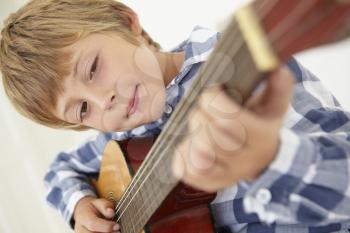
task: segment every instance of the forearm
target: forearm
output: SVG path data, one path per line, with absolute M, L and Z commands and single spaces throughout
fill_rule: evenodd
M 89 182 L 89 178 L 98 172 L 97 168 L 93 173 L 93 168 L 91 167 L 87 169 L 77 163 L 73 163 L 70 159 L 72 159 L 72 155 L 65 154 L 67 155 L 60 154 L 56 159 L 51 165 L 44 179 L 47 191 L 47 195 L 46 199 L 48 204 L 52 207 L 59 211 L 59 212 L 63 217 L 67 224 L 71 224 L 72 215 L 77 202 L 82 198 L 86 196 L 96 196 L 94 188 Z

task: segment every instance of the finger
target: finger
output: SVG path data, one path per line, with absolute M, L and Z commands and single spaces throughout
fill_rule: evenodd
M 185 176 L 187 176 L 190 170 L 195 171 L 198 173 L 206 173 L 208 169 L 210 171 L 213 166 L 215 166 L 216 160 L 214 153 L 208 153 L 210 147 L 206 153 L 204 153 L 198 149 L 195 152 L 193 149 L 194 141 L 197 141 L 198 134 L 194 135 L 189 135 L 185 137 L 181 143 L 180 142 L 175 151 L 175 154 L 173 162 L 173 169 L 176 176 L 181 179 Z M 196 156 L 199 152 L 202 156 Z M 204 151 L 206 150 L 204 147 Z
M 261 105 L 265 106 L 266 110 L 265 112 L 274 117 L 278 117 L 284 115 L 289 105 L 292 94 L 294 83 L 294 79 L 293 75 L 290 70 L 286 67 L 282 67 L 275 72 L 267 79 L 267 85 L 265 90 L 261 99 Z
M 218 187 L 221 187 L 223 181 L 226 185 L 227 171 L 227 165 L 224 163 L 218 160 L 218 155 L 215 150 L 215 147 L 209 142 L 207 133 L 199 133 L 205 131 L 205 128 L 194 135 L 189 135 L 180 143 L 175 151 L 175 155 L 173 161 L 173 171 L 175 176 L 184 182 L 196 188 L 206 191 L 212 191 L 213 189 L 217 190 Z
M 243 140 L 238 141 L 233 137 L 227 135 L 226 131 L 220 127 L 227 128 L 227 124 L 218 127 L 211 117 L 199 108 L 192 111 L 189 118 L 189 127 L 197 129 L 192 133 L 186 136 L 178 146 L 174 156 L 173 167 L 173 171 L 174 175 L 185 183 L 199 189 L 210 192 L 215 191 L 226 186 L 235 183 L 244 173 L 244 169 L 236 169 L 236 166 L 241 166 L 236 161 L 241 162 L 241 156 L 237 156 L 237 152 L 243 145 Z M 245 128 L 236 121 L 232 121 L 233 128 L 236 134 L 246 135 Z M 241 139 L 245 137 L 240 136 Z
M 110 232 L 119 230 L 120 228 L 119 224 L 113 221 L 104 219 L 99 217 L 95 215 L 91 215 L 93 216 L 90 216 L 88 221 L 84 221 L 84 222 L 83 226 L 88 230 L 94 232 L 99 232 L 108 233 Z
M 75 233 L 100 233 L 102 232 L 98 232 L 90 231 L 83 226 L 79 225 L 77 225 L 74 230 Z M 111 233 L 120 233 L 120 231 L 114 231 Z
M 212 133 L 211 134 L 212 136 L 222 149 L 232 149 L 236 150 L 242 147 L 242 145 L 246 142 L 247 138 L 247 130 L 250 128 L 254 128 L 253 122 L 255 121 L 255 117 L 249 112 L 243 109 L 237 104 L 224 92 L 222 88 L 216 87 L 209 89 L 205 90 L 201 95 L 199 99 L 199 107 L 197 111 L 201 111 L 206 117 L 209 121 Z M 225 138 L 228 140 L 220 140 L 224 137 L 218 135 L 214 135 L 217 133 L 226 133 L 228 137 Z M 197 120 L 196 117 L 189 118 L 189 122 L 195 124 Z M 231 140 L 233 141 L 226 141 Z
M 173 159 L 173 171 L 178 178 L 183 182 L 195 188 L 205 191 L 209 192 L 216 191 L 219 187 L 223 187 L 220 182 L 224 180 L 218 175 L 224 173 L 219 166 L 214 166 L 209 169 L 202 169 L 201 165 L 198 166 L 198 163 L 209 163 L 198 160 L 205 160 L 207 159 L 205 154 L 195 154 L 196 158 L 188 159 L 192 155 L 182 152 L 188 150 L 188 147 L 183 145 L 186 143 L 181 143 L 178 148 Z M 195 161 L 193 164 L 193 159 Z
M 190 146 L 189 156 L 190 160 L 193 153 L 197 153 L 203 152 L 203 161 L 198 162 L 200 168 L 208 169 L 216 163 L 215 165 L 225 167 L 227 161 L 227 157 L 221 162 L 221 155 L 232 155 L 240 149 L 243 145 L 246 133 L 244 127 L 240 123 L 235 120 L 228 119 L 220 120 L 214 119 L 201 108 L 197 108 L 190 114 L 189 123 L 189 129 L 195 128 L 197 130 L 190 130 L 191 133 L 187 137 L 190 142 L 189 146 Z
M 266 81 L 262 82 L 258 88 L 259 89 L 254 90 L 253 95 L 252 95 L 248 98 L 244 104 L 244 108 L 246 108 L 254 112 L 257 112 L 256 109 L 257 111 L 256 107 L 260 105 L 258 104 L 261 103 L 264 95 L 266 93 L 264 93 L 266 89 Z
M 114 206 L 113 202 L 110 201 L 102 198 L 100 198 L 92 201 L 93 206 L 106 218 L 108 219 L 112 219 L 115 215 Z
M 91 231 L 90 231 L 84 227 L 80 225 L 76 225 L 74 231 L 76 233 L 96 233 Z
M 230 124 L 221 124 L 222 121 L 217 121 L 213 120 L 200 110 L 198 110 L 197 115 L 189 121 L 207 123 L 207 127 L 202 127 L 204 130 L 198 130 L 196 135 L 192 135 L 189 137 L 191 142 L 190 147 L 191 148 L 182 154 L 190 154 L 184 158 L 187 171 L 186 181 L 192 183 L 195 187 L 198 183 L 202 188 L 207 187 L 216 187 L 214 188 L 224 187 L 222 184 L 228 185 L 233 183 L 246 174 L 249 169 L 250 165 L 245 162 L 247 155 L 241 151 L 242 147 L 246 144 L 247 134 L 245 127 L 236 120 L 231 120 Z M 229 136 L 227 128 L 229 128 L 234 131 Z M 209 181 L 217 182 L 216 185 L 211 182 Z M 207 180 L 202 178 L 209 178 Z
M 182 164 L 186 171 L 182 177 L 181 180 L 185 183 L 195 188 L 208 192 L 213 192 L 225 187 L 230 184 L 234 182 L 233 178 L 228 176 L 228 171 L 221 166 L 213 166 L 209 169 L 203 170 L 205 169 L 200 169 L 196 166 L 192 166 L 195 164 L 193 162 L 184 160 L 184 157 L 180 157 Z M 194 160 L 196 161 L 206 159 L 206 152 L 198 153 L 192 156 L 192 161 Z
M 197 129 L 195 134 L 188 135 L 179 149 L 183 156 L 184 166 L 187 172 L 185 179 L 189 182 L 189 178 L 193 177 L 193 181 L 198 183 L 199 176 L 212 176 L 221 181 L 226 182 L 225 178 L 230 174 L 233 182 L 246 175 L 250 171 L 251 165 L 255 162 L 246 163 L 247 158 L 247 154 L 242 152 L 247 150 L 246 144 L 247 146 L 248 135 L 246 127 L 238 120 L 224 119 L 214 119 L 201 109 L 197 109 L 191 115 L 189 122 L 190 129 L 194 123 L 201 126 L 196 126 Z M 222 170 L 216 170 L 212 168 L 217 166 L 222 168 Z M 214 174 L 220 171 L 223 171 L 223 173 Z
M 245 123 L 249 123 L 257 118 L 254 115 L 244 109 L 231 98 L 221 86 L 214 86 L 216 87 L 211 87 L 204 90 L 201 94 L 198 101 L 200 107 L 213 118 L 217 120 L 240 120 L 242 124 Z
M 222 118 L 226 118 L 230 119 L 235 118 L 239 115 L 241 111 L 241 107 L 230 97 L 228 95 L 222 87 L 223 86 L 215 86 L 207 88 L 200 94 L 198 101 L 200 108 L 204 109 L 205 110 L 213 116 L 219 116 Z
M 219 154 L 225 153 L 226 154 L 231 154 L 236 152 L 242 148 L 246 142 L 247 138 L 247 131 L 245 127 L 241 122 L 239 117 L 236 119 L 228 119 L 217 117 L 213 118 L 209 124 L 208 123 L 207 133 L 210 139 L 211 144 L 215 146 L 218 151 L 216 152 Z M 203 109 L 203 115 L 207 114 Z

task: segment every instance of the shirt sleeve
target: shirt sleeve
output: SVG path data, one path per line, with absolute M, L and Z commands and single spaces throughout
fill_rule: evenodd
M 254 181 L 250 183 L 241 182 L 246 186 L 247 192 L 243 199 L 243 205 L 246 213 L 255 213 L 262 222 L 288 224 L 305 224 L 309 226 L 318 226 L 350 220 L 350 188 L 349 184 L 350 146 L 350 113 L 344 111 L 336 100 L 317 78 L 293 59 L 288 65 L 294 73 L 297 80 L 294 90 L 293 100 L 285 119 L 284 126 L 280 131 L 280 146 L 275 159 L 263 173 Z
M 97 178 L 100 166 L 101 157 L 105 146 L 111 138 L 111 134 L 101 133 L 91 138 L 83 143 L 75 149 L 69 152 L 62 152 L 57 155 L 51 164 L 44 178 L 44 182 L 47 192 L 46 200 L 49 205 L 58 210 L 66 222 L 70 227 L 74 229 L 74 220 L 72 217 L 75 206 L 80 199 L 86 196 L 97 196 L 94 187 L 89 183 L 89 178 Z

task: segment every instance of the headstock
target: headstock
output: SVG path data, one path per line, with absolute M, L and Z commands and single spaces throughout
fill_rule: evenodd
M 267 34 L 272 46 L 277 54 L 283 61 L 295 53 L 303 50 L 339 40 L 350 35 L 350 0 L 261 0 L 257 0 L 253 2 L 253 7 L 261 21 L 261 23 Z

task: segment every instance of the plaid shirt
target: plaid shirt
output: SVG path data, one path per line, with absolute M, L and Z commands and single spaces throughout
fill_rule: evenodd
M 221 233 L 235 232 L 294 233 L 349 232 L 345 229 L 350 228 L 350 188 L 349 184 L 350 150 L 350 114 L 344 111 L 334 97 L 324 87 L 316 77 L 292 59 L 287 64 L 294 74 L 296 79 L 293 98 L 285 118 L 284 125 L 280 132 L 280 147 L 275 159 L 260 177 L 253 182 L 240 182 L 219 192 L 211 204 L 212 211 L 217 231 Z M 126 132 L 99 133 L 82 144 L 72 151 L 59 153 L 52 163 L 45 177 L 45 185 L 48 191 L 47 199 L 48 203 L 59 211 L 67 223 L 72 224 L 72 216 L 75 205 L 83 197 L 89 195 L 97 196 L 94 189 L 88 181 L 88 177 L 97 177 L 99 170 L 102 152 L 108 140 L 120 140 L 132 137 L 149 135 L 159 133 L 167 121 L 176 105 L 189 88 L 200 66 L 208 57 L 219 37 L 220 33 L 196 26 L 187 41 L 182 42 L 173 52 L 185 50 L 185 61 L 179 73 L 166 88 L 167 99 L 164 113 L 158 120 Z

